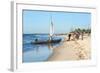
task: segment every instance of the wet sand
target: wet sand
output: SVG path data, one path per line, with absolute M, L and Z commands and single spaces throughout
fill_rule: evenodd
M 49 61 L 58 61 L 71 60 L 83 60 L 90 59 L 91 55 L 90 57 L 91 51 L 90 53 L 91 49 L 90 45 L 91 43 L 90 44 L 91 40 L 90 42 L 90 36 L 85 36 L 83 40 L 80 39 L 78 40 L 65 41 L 67 40 L 67 36 L 65 36 L 65 38 L 64 42 L 62 42 L 60 46 L 54 48 L 53 50 L 53 54 L 52 55 L 48 60 Z

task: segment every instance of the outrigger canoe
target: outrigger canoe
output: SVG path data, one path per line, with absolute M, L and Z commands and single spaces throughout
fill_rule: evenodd
M 53 40 L 42 41 L 38 41 L 40 40 L 32 42 L 30 43 L 34 44 L 49 44 L 56 43 L 60 43 L 61 41 L 61 39 L 51 39 Z

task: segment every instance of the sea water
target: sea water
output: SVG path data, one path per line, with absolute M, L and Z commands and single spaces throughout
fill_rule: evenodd
M 60 43 L 56 44 L 48 44 L 50 45 L 43 44 L 45 45 L 41 44 L 33 44 L 30 42 L 35 42 L 35 39 L 38 39 L 38 41 L 44 41 L 49 40 L 49 36 L 46 34 L 23 34 L 23 46 L 22 44 L 23 48 L 23 52 L 22 59 L 23 57 L 22 61 L 25 62 L 41 62 L 46 61 L 52 56 L 53 52 L 53 48 L 60 45 Z M 56 37 L 58 36 L 52 38 L 55 39 L 62 38 L 60 37 Z

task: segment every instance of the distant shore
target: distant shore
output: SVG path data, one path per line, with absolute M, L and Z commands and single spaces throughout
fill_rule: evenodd
M 85 35 L 83 40 L 79 39 L 80 40 L 76 40 L 72 41 L 74 40 L 68 41 L 66 41 L 68 37 L 66 36 L 68 35 L 60 35 L 66 38 L 63 40 L 66 40 L 62 42 L 60 46 L 54 48 L 53 50 L 53 54 L 52 55 L 48 60 L 49 61 L 62 61 L 66 60 L 64 61 L 69 60 L 84 60 L 89 59 L 91 58 L 90 54 L 91 54 L 90 50 L 91 52 L 90 41 L 91 43 L 90 38 L 90 36 L 86 35 L 86 37 Z

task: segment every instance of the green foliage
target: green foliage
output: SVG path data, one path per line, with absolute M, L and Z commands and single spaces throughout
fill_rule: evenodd
M 87 33 L 91 33 L 91 29 L 87 28 L 89 29 L 86 29 L 78 28 L 70 32 L 76 32 L 83 33 L 81 32 Z

